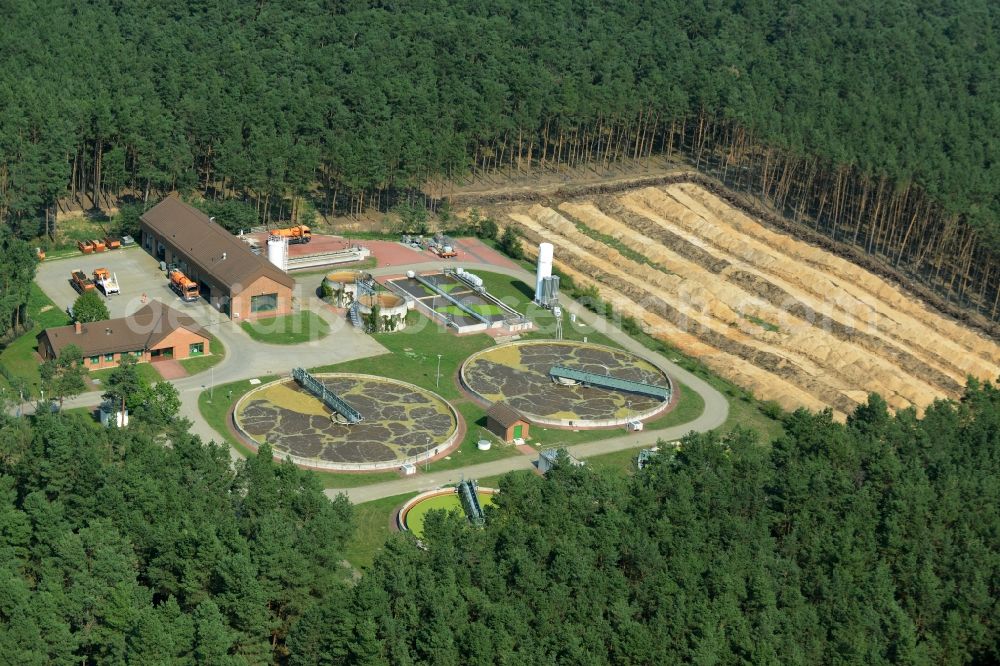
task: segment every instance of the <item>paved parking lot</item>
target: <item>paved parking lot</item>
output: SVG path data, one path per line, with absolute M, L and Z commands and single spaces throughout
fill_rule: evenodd
M 95 268 L 104 267 L 117 276 L 121 293 L 105 300 L 112 318 L 127 316 L 143 306 L 142 295 L 146 295 L 147 300 L 157 299 L 172 307 L 188 314 L 203 325 L 217 322 L 221 316 L 204 301 L 185 303 L 169 288 L 165 274 L 159 270 L 159 263 L 151 256 L 140 248 L 118 250 L 51 261 L 44 261 L 39 264 L 36 276 L 36 281 L 57 306 L 64 309 L 72 304 L 80 295 L 71 284 L 70 273 L 75 270 L 82 270 L 91 278 Z

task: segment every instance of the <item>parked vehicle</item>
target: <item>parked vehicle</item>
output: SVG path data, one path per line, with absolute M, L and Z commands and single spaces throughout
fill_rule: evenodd
M 92 241 L 84 240 L 80 240 L 77 244 L 80 251 L 85 254 L 91 254 L 94 250 L 94 246 Z
M 311 242 L 311 231 L 309 227 L 304 225 L 297 225 L 288 228 L 276 229 L 269 232 L 272 235 L 287 238 L 290 244 L 298 244 Z
M 107 297 L 120 293 L 118 282 L 116 276 L 112 274 L 105 268 L 98 268 L 94 270 L 93 278 L 94 282 L 98 285 Z
M 189 302 L 196 301 L 200 295 L 200 291 L 197 283 L 188 278 L 181 270 L 172 270 L 169 274 L 170 286 L 184 301 Z
M 109 250 L 112 249 L 119 249 L 121 246 L 121 241 L 112 237 L 108 236 L 109 237 L 105 237 L 104 242 L 106 246 Z
M 91 241 L 95 252 L 101 252 L 106 251 L 107 247 L 104 241 L 97 239 Z

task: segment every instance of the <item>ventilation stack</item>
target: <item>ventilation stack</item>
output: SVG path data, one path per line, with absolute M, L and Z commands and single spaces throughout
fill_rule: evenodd
M 544 242 L 539 245 L 536 279 L 536 289 L 534 301 L 541 304 L 543 295 L 543 279 L 551 277 L 554 248 L 552 243 Z
M 289 247 L 289 241 L 287 237 L 273 235 L 269 235 L 267 242 L 267 254 L 269 262 L 281 270 L 287 272 Z

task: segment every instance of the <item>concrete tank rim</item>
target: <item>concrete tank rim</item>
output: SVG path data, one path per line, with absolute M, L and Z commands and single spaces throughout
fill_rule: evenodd
M 324 275 L 324 281 L 344 283 L 355 283 L 357 279 L 357 275 L 356 271 L 333 271 Z
M 444 495 L 457 494 L 457 485 L 454 486 L 438 488 L 422 492 L 409 500 L 397 511 L 397 528 L 401 531 L 410 531 L 406 523 L 406 516 L 413 507 L 425 500 Z M 488 487 L 477 487 L 477 493 L 481 493 L 489 495 L 496 495 L 500 493 L 499 489 Z

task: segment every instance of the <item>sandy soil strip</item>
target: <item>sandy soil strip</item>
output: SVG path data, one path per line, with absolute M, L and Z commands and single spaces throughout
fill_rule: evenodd
M 791 328 L 791 332 L 769 332 L 759 327 L 756 335 L 747 335 L 747 327 L 739 325 L 746 320 L 736 312 L 751 296 L 728 282 L 721 281 L 697 265 L 673 263 L 683 281 L 678 285 L 676 276 L 665 276 L 657 269 L 636 263 L 622 256 L 614 249 L 581 233 L 574 224 L 552 210 L 536 205 L 529 209 L 528 214 L 542 224 L 609 265 L 608 272 L 620 271 L 619 277 L 633 276 L 639 279 L 649 293 L 673 303 L 683 299 L 687 283 L 710 293 L 715 301 L 727 306 L 720 321 L 715 322 L 703 312 L 690 308 L 684 314 L 709 329 L 701 332 L 723 336 L 749 349 L 739 355 L 746 357 L 754 349 L 792 361 L 808 375 L 813 393 L 833 406 L 845 408 L 845 403 L 833 394 L 838 393 L 857 402 L 856 387 L 880 391 L 895 408 L 927 405 L 941 392 L 915 376 L 907 377 L 904 370 L 851 344 L 838 340 L 825 331 L 801 322 Z M 782 313 L 768 303 L 757 302 L 757 306 L 768 318 L 777 319 Z M 649 238 L 643 238 L 641 247 L 656 246 Z
M 875 335 L 917 356 L 926 363 L 948 373 L 955 380 L 963 384 L 967 374 L 982 377 L 996 377 L 1000 367 L 974 350 L 963 345 L 960 338 L 944 336 L 862 290 L 846 288 L 847 280 L 822 272 L 809 263 L 785 256 L 776 248 L 735 231 L 719 218 L 692 217 L 689 209 L 675 197 L 653 187 L 620 197 L 622 204 L 630 210 L 652 218 L 676 234 L 677 220 L 700 220 L 698 225 L 684 231 L 702 237 L 703 242 L 710 242 L 723 254 L 760 272 L 764 278 L 807 303 L 817 312 L 825 314 L 847 326 L 871 335 Z
M 629 297 L 576 268 L 571 258 L 563 254 L 556 254 L 555 265 L 579 285 L 596 287 L 602 299 L 612 304 L 616 311 L 640 321 L 654 336 L 666 341 L 686 354 L 698 358 L 715 373 L 750 391 L 758 398 L 764 400 L 773 400 L 787 410 L 792 410 L 803 406 L 813 410 L 825 409 L 827 405 L 794 385 L 743 359 L 718 349 L 702 341 L 646 308 L 640 307 Z M 531 230 L 534 222 L 526 216 L 514 213 L 509 216 L 526 231 L 526 237 L 535 243 L 548 238 L 559 240 L 555 235 L 544 236 Z M 843 411 L 833 410 L 834 418 L 842 422 L 847 417 Z M 535 251 L 535 247 L 529 247 L 528 252 L 530 257 Z
M 660 266 L 667 265 L 710 294 L 715 306 L 712 311 L 717 317 L 721 306 L 736 314 L 739 320 L 726 322 L 760 339 L 804 353 L 822 366 L 832 368 L 855 386 L 863 385 L 873 390 L 876 384 L 881 392 L 888 388 L 903 395 L 910 402 L 924 405 L 942 392 L 954 394 L 961 390 L 961 383 L 938 369 L 903 351 L 889 347 L 879 339 L 875 339 L 819 317 L 805 306 L 789 309 L 786 305 L 794 300 L 787 292 L 782 299 L 763 300 L 752 290 L 734 279 L 721 280 L 698 265 L 683 266 L 669 257 L 672 253 L 656 240 L 606 215 L 591 203 L 563 203 L 559 208 L 585 224 L 617 239 L 631 249 L 657 259 Z M 746 320 L 743 314 L 770 324 L 770 331 Z M 906 373 L 912 375 L 916 381 L 901 382 L 898 378 Z M 914 388 L 926 383 L 928 391 L 916 392 Z M 803 318 L 800 312 L 813 316 Z M 677 291 L 679 296 L 684 297 L 684 291 Z M 965 377 L 959 373 L 959 380 Z
M 988 361 L 993 367 L 982 370 L 995 379 L 1000 368 L 1000 344 L 935 312 L 918 300 L 907 295 L 881 278 L 835 255 L 769 229 L 702 188 L 689 184 L 666 187 L 666 193 L 692 208 L 693 212 L 701 212 L 723 221 L 737 232 L 775 249 L 788 258 L 811 265 L 834 278 L 842 289 L 883 312 L 898 322 L 903 334 L 911 331 L 918 337 L 935 334 L 933 338 L 943 342 L 959 351 L 970 352 Z

